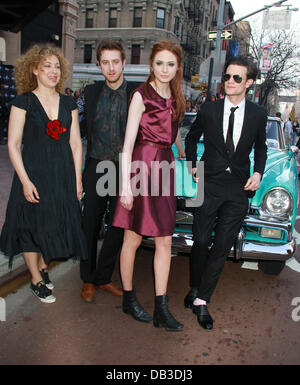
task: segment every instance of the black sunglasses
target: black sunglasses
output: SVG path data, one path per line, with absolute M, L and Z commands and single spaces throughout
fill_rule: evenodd
M 240 75 L 236 75 L 224 74 L 223 76 L 223 80 L 225 81 L 229 81 L 229 80 L 232 76 L 234 80 L 236 83 L 241 83 L 243 79 Z

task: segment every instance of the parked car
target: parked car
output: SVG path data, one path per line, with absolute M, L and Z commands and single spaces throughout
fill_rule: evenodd
M 295 147 L 286 146 L 283 132 L 279 120 L 272 117 L 268 117 L 266 129 L 268 152 L 266 166 L 260 187 L 253 198 L 249 199 L 249 210 L 235 243 L 231 250 L 229 257 L 233 257 L 236 260 L 247 260 L 258 261 L 259 268 L 267 274 L 279 274 L 285 265 L 285 261 L 294 255 L 296 248 L 296 242 L 292 235 L 297 214 L 298 180 L 295 153 L 299 150 Z M 176 171 L 176 187 L 177 203 L 176 226 L 172 240 L 173 252 L 189 253 L 193 244 L 192 235 L 193 209 L 186 206 L 187 200 L 195 199 L 197 191 L 197 186 L 188 170 L 186 160 L 175 160 Z M 186 113 L 180 128 L 183 140 L 196 116 L 196 112 Z M 198 161 L 204 152 L 204 142 L 200 139 L 197 150 Z M 144 238 L 143 245 L 153 247 L 153 238 Z M 250 155 L 251 161 L 251 167 L 253 170 L 253 150 Z M 175 145 L 172 149 L 176 158 L 177 150 Z

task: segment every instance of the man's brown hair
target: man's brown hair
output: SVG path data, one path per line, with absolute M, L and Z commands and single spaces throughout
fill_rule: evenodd
M 109 39 L 105 40 L 104 40 L 98 45 L 97 50 L 97 61 L 100 62 L 100 60 L 101 54 L 103 50 L 117 50 L 120 52 L 122 61 L 123 63 L 126 58 L 125 53 L 122 44 L 117 41 L 113 40 L 107 40 Z

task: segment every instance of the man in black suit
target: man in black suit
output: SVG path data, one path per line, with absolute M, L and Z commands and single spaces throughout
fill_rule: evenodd
M 123 235 L 122 229 L 111 226 L 114 214 L 118 191 L 119 171 L 119 154 L 122 150 L 126 127 L 128 107 L 131 92 L 137 87 L 138 83 L 128 83 L 123 76 L 123 70 L 126 62 L 124 50 L 120 43 L 112 40 L 103 40 L 97 48 L 97 58 L 98 64 L 105 78 L 105 83 L 100 82 L 87 86 L 84 91 L 85 108 L 83 125 L 85 125 L 87 137 L 87 149 L 85 165 L 83 176 L 83 186 L 85 194 L 83 200 L 83 226 L 87 241 L 88 253 L 88 260 L 80 262 L 80 273 L 83 284 L 81 296 L 85 302 L 94 302 L 95 290 L 105 290 L 116 296 L 122 296 L 124 292 L 111 281 L 116 259 L 122 245 Z M 100 178 L 109 178 L 109 171 L 104 166 L 100 173 L 98 166 L 104 165 L 104 161 L 111 161 L 116 174 L 108 181 L 107 192 L 99 191 L 98 184 Z M 103 219 L 106 214 L 108 216 L 107 229 L 97 263 L 97 242 Z
M 226 96 L 225 99 L 203 104 L 185 140 L 187 161 L 192 161 L 192 172 L 194 181 L 198 182 L 200 177 L 196 175 L 197 143 L 203 133 L 205 150 L 201 159 L 204 163 L 204 201 L 202 206 L 195 208 L 193 228 L 194 243 L 191 254 L 190 265 L 190 290 L 185 298 L 184 303 L 186 308 L 192 308 L 197 317 L 199 324 L 206 329 L 213 329 L 213 320 L 208 311 L 207 304 L 210 300 L 226 261 L 227 257 L 240 229 L 248 209 L 248 198 L 253 196 L 258 188 L 264 171 L 267 154 L 266 139 L 266 130 L 267 112 L 261 107 L 256 105 L 245 98 L 247 91 L 254 81 L 257 75 L 257 68 L 255 64 L 243 57 L 230 59 L 225 65 L 223 75 Z M 254 172 L 250 177 L 250 163 L 249 154 L 254 146 Z M 210 238 L 214 229 L 214 239 Z

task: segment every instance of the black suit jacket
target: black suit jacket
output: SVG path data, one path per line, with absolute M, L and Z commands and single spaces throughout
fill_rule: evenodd
M 196 167 L 197 155 L 197 144 L 202 134 L 204 134 L 204 145 L 205 149 L 201 159 L 204 163 L 204 172 L 205 176 L 214 176 L 224 171 L 230 166 L 232 173 L 236 175 L 241 181 L 242 185 L 245 185 L 250 175 L 250 162 L 249 155 L 254 145 L 254 172 L 258 172 L 262 175 L 264 171 L 267 156 L 266 135 L 266 129 L 267 113 L 265 109 L 253 103 L 246 99 L 244 119 L 241 135 L 234 154 L 232 158 L 229 157 L 223 135 L 223 125 L 224 99 L 212 102 L 208 102 L 203 104 L 185 140 L 186 152 L 186 157 L 188 161 L 192 161 L 194 167 Z M 254 195 L 254 192 L 249 192 L 249 197 Z
M 84 123 L 84 128 L 87 135 L 87 148 L 86 157 L 90 153 L 91 137 L 92 130 L 93 128 L 93 124 L 98 102 L 100 95 L 102 89 L 105 82 L 101 81 L 90 85 L 87 85 L 84 90 L 84 115 L 83 119 Z M 129 107 L 131 95 L 134 90 L 140 85 L 140 83 L 132 82 L 127 82 L 127 102 Z M 127 121 L 127 115 L 123 118 Z

